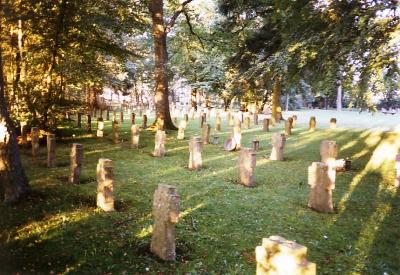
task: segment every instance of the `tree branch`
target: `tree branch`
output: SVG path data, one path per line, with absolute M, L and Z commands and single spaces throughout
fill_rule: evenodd
M 174 14 L 171 18 L 169 22 L 166 27 L 166 32 L 168 33 L 172 28 L 175 25 L 176 21 L 176 20 L 183 11 L 184 13 L 185 6 L 194 0 L 185 0 L 181 5 L 180 7 Z
M 204 49 L 204 45 L 202 40 L 200 36 L 194 32 L 192 24 L 191 25 L 189 14 L 188 15 L 187 11 L 183 11 L 184 15 L 185 15 L 187 24 L 189 27 L 190 33 L 195 36 L 196 36 L 200 43 L 203 49 Z

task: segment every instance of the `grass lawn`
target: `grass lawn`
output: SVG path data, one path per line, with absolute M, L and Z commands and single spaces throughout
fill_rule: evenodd
M 321 127 L 315 133 L 308 132 L 306 123 L 312 112 L 297 112 L 300 121 L 287 141 L 284 162 L 273 162 L 263 158 L 271 149 L 271 134 L 283 130 L 283 123 L 268 132 L 261 132 L 261 125 L 243 131 L 242 146 L 249 146 L 254 137 L 260 140 L 260 149 L 257 153 L 256 188 L 246 188 L 238 184 L 237 152 L 224 152 L 221 145 L 205 145 L 203 151 L 204 170 L 188 171 L 188 137 L 200 133 L 197 119 L 190 122 L 185 141 L 176 140 L 176 132 L 167 133 L 167 157 L 154 159 L 151 155 L 154 145 L 154 133 L 142 130 L 140 140 L 141 148 L 135 151 L 129 148 L 129 133 L 130 123 L 127 119 L 121 129 L 123 144 L 111 145 L 111 124 L 106 122 L 106 137 L 102 139 L 90 137 L 76 129 L 61 129 L 66 137 L 57 141 L 57 168 L 46 169 L 46 150 L 42 146 L 40 158 L 33 162 L 29 148 L 22 149 L 23 162 L 30 180 L 32 191 L 26 201 L 14 206 L 0 206 L 0 274 L 23 273 L 102 274 L 106 273 L 121 274 L 161 273 L 166 274 L 255 274 L 254 250 L 264 237 L 279 235 L 308 247 L 308 259 L 316 263 L 319 274 L 400 274 L 400 192 L 393 187 L 395 175 L 394 158 L 400 147 L 399 133 L 364 129 L 374 122 L 374 117 L 356 120 L 357 112 L 346 113 L 338 118 L 338 126 L 364 121 L 363 127 L 330 129 L 321 126 L 328 125 L 329 117 L 337 114 L 325 112 L 326 119 L 317 113 L 317 121 Z M 321 214 L 307 208 L 308 191 L 307 168 L 313 161 L 319 161 L 319 144 L 324 139 L 336 140 L 340 147 L 339 158 L 352 157 L 353 171 L 338 173 L 333 197 L 338 210 L 336 214 Z M 149 252 L 152 224 L 151 209 L 154 190 L 161 183 L 176 185 L 181 199 L 181 218 L 177 226 L 177 250 L 178 258 L 176 262 L 162 262 Z M 95 175 L 97 160 L 102 157 L 113 159 L 115 176 L 114 185 L 117 211 L 112 213 L 101 212 L 95 208 L 96 188 Z M 72 141 L 82 143 L 84 147 L 83 183 L 78 185 L 70 185 L 65 182 L 69 172 L 69 154 Z M 230 130 L 224 120 L 221 141 L 229 135 Z M 390 122 L 394 117 L 386 116 Z

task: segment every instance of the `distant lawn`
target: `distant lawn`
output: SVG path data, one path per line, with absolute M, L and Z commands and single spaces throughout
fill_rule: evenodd
M 57 142 L 57 168 L 49 169 L 45 168 L 46 150 L 42 146 L 39 160 L 33 163 L 29 148 L 21 150 L 33 192 L 25 202 L 11 207 L 0 206 L 0 273 L 63 273 L 120 274 L 159 273 L 170 274 L 187 272 L 191 274 L 255 274 L 254 250 L 264 237 L 279 235 L 308 247 L 308 260 L 317 263 L 318 274 L 400 274 L 400 197 L 393 185 L 395 176 L 394 157 L 400 147 L 399 133 L 340 128 L 331 131 L 325 127 L 312 133 L 308 132 L 305 124 L 298 125 L 287 140 L 284 162 L 272 162 L 262 157 L 271 151 L 270 141 L 272 133 L 283 130 L 283 123 L 268 133 L 261 131 L 261 125 L 243 131 L 243 146 L 249 146 L 253 138 L 260 139 L 260 150 L 257 154 L 256 187 L 249 189 L 238 184 L 237 152 L 230 153 L 223 151 L 222 145 L 205 145 L 203 152 L 204 170 L 188 171 L 188 137 L 200 133 L 197 119 L 190 121 L 185 141 L 176 140 L 176 132 L 167 133 L 167 156 L 161 159 L 150 156 L 154 146 L 154 132 L 141 131 L 139 150 L 129 149 L 129 133 L 130 123 L 127 118 L 120 132 L 125 142 L 117 145 L 111 145 L 111 124 L 106 121 L 106 137 L 102 139 L 86 136 L 76 129 L 65 128 L 61 131 L 67 136 L 77 135 Z M 309 189 L 307 182 L 307 167 L 314 161 L 319 161 L 319 144 L 324 139 L 336 140 L 340 147 L 339 158 L 352 157 L 353 171 L 338 174 L 334 194 L 334 201 L 338 209 L 338 214 L 321 214 L 306 208 Z M 172 263 L 160 261 L 150 253 L 152 196 L 159 183 L 176 184 L 181 200 L 181 219 L 177 226 L 177 246 L 178 260 Z M 105 213 L 95 209 L 96 190 L 95 167 L 100 156 L 110 158 L 114 161 L 116 213 Z M 85 154 L 82 185 L 65 184 L 69 171 L 69 155 L 71 142 L 83 143 Z M 358 125 L 357 112 L 349 112 L 337 119 L 339 128 L 344 121 Z M 326 123 L 337 113 L 325 113 L 325 117 L 317 116 L 317 122 Z M 307 123 L 310 111 L 298 113 L 299 121 Z M 230 130 L 224 120 L 221 141 L 229 135 Z

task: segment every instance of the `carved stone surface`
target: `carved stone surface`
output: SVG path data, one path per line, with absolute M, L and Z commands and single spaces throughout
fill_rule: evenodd
M 182 124 L 183 121 L 181 121 L 179 126 L 178 131 L 177 139 L 179 140 L 183 140 L 185 136 L 185 128 Z
M 52 168 L 56 167 L 55 153 L 56 149 L 56 139 L 55 134 L 47 134 L 47 166 L 48 168 Z
M 211 128 L 210 124 L 207 124 L 203 126 L 202 131 L 202 139 L 204 144 L 209 144 L 210 142 L 210 132 Z
M 156 134 L 155 135 L 155 148 L 153 154 L 153 156 L 158 157 L 164 157 L 165 155 L 165 149 L 166 135 L 165 131 L 157 130 Z
M 139 147 L 139 142 L 140 134 L 139 132 L 140 130 L 138 125 L 135 124 L 131 126 L 131 148 L 134 149 L 138 149 Z
M 263 121 L 263 131 L 267 131 L 268 132 L 269 130 L 270 120 L 269 118 L 265 118 Z
M 400 187 L 400 154 L 399 154 L 397 155 L 396 156 L 395 164 L 396 172 L 395 187 Z
M 331 118 L 330 121 L 330 127 L 331 129 L 335 129 L 337 127 L 336 123 L 337 125 L 337 119 L 335 118 Z
M 292 134 L 291 129 L 292 131 L 292 126 L 293 120 L 290 116 L 285 122 L 285 133 L 286 135 L 290 135 Z
M 335 187 L 335 180 L 332 173 L 335 173 L 335 170 L 331 169 L 327 164 L 320 162 L 313 162 L 311 166 L 308 167 L 308 183 L 311 187 L 308 203 L 309 207 L 320 212 L 325 212 L 330 213 L 334 212 L 333 202 L 332 197 L 332 191 Z
M 189 163 L 188 168 L 190 169 L 197 170 L 202 168 L 202 141 L 200 137 L 196 136 L 190 139 L 189 144 Z
M 235 141 L 236 145 L 236 149 L 239 150 L 241 147 L 241 124 L 240 120 L 235 119 L 235 124 L 233 128 L 233 138 Z
M 316 125 L 316 119 L 314 116 L 310 118 L 309 125 L 309 130 L 311 131 L 315 131 Z
M 114 207 L 113 184 L 113 169 L 112 160 L 103 158 L 98 160 L 96 176 L 97 176 L 97 207 L 105 211 L 114 211 Z
M 142 117 L 142 128 L 145 129 L 147 128 L 147 116 L 145 113 Z
M 254 151 L 258 151 L 259 149 L 259 142 L 260 144 L 259 140 L 255 140 L 257 139 L 253 140 L 252 141 L 252 148 Z
M 153 210 L 154 224 L 150 249 L 155 255 L 164 260 L 172 261 L 176 259 L 176 245 L 175 241 L 176 235 L 175 225 L 178 221 L 180 208 L 180 198 L 177 194 L 176 187 L 169 185 L 162 185 L 164 184 L 158 186 L 158 187 L 154 194 L 153 203 Z
M 83 157 L 83 147 L 82 145 L 77 143 L 73 143 L 72 146 L 70 156 L 70 173 L 69 182 L 73 184 L 78 184 L 80 181 L 80 176 L 82 167 Z
M 239 167 L 240 179 L 241 184 L 242 184 L 248 187 L 252 187 L 255 186 L 255 175 L 256 159 L 256 155 L 255 151 L 251 148 L 242 148 L 239 154 L 239 164 L 238 162 Z
M 112 138 L 113 144 L 116 144 L 120 142 L 119 137 L 119 125 L 117 121 L 115 120 L 113 120 L 112 125 Z
M 96 132 L 97 137 L 103 137 L 104 135 L 104 122 L 102 118 L 100 118 L 102 117 L 98 118 L 97 123 L 97 134 Z
M 334 164 L 336 159 L 338 155 L 338 146 L 336 142 L 336 141 L 325 140 L 321 142 L 320 146 L 320 150 L 321 162 L 323 162 L 332 165 Z
M 39 147 L 40 149 L 39 142 L 39 128 L 37 127 L 32 127 L 31 130 L 31 136 L 32 152 L 32 156 L 35 157 L 39 154 Z
M 263 239 L 261 246 L 257 246 L 255 251 L 257 267 L 256 268 L 256 275 L 316 275 L 316 264 L 307 261 L 307 247 L 300 245 L 295 242 L 287 240 L 279 236 L 271 236 L 271 237 Z
M 270 157 L 270 161 L 271 160 L 283 161 L 284 157 L 284 150 L 286 138 L 284 134 L 283 134 L 276 133 L 272 135 L 272 149 Z

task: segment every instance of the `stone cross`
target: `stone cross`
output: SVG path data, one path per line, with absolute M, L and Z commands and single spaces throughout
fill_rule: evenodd
M 320 150 L 321 162 L 323 162 L 332 165 L 334 164 L 336 159 L 338 155 L 338 147 L 336 141 L 325 140 L 321 142 L 320 146 Z
M 254 151 L 258 151 L 259 149 L 259 140 L 254 139 L 253 141 L 252 139 L 252 148 Z
M 81 117 L 82 115 L 79 111 L 77 114 L 77 127 L 80 128 L 81 128 Z
M 131 118 L 131 124 L 134 125 L 136 124 L 136 114 L 133 112 L 132 111 Z
M 70 173 L 69 182 L 73 184 L 78 184 L 80 181 L 80 177 L 82 165 L 83 157 L 83 147 L 82 145 L 77 143 L 73 143 L 72 146 L 70 156 Z
M 190 154 L 189 159 L 189 163 L 188 168 L 192 170 L 197 170 L 202 168 L 202 141 L 200 137 L 196 136 L 190 139 L 189 144 L 189 150 Z
M 155 148 L 153 154 L 153 156 L 158 157 L 164 157 L 165 155 L 165 149 L 166 135 L 165 131 L 159 130 L 157 130 L 155 137 Z
M 235 122 L 235 124 L 233 128 L 233 138 L 235 141 L 236 145 L 236 149 L 239 150 L 241 147 L 241 124 L 240 120 L 236 119 Z
M 179 125 L 177 138 L 178 140 L 182 140 L 184 139 L 185 129 L 187 126 L 187 122 L 186 120 L 182 120 Z
M 96 176 L 97 174 L 97 207 L 105 211 L 114 211 L 114 207 L 113 184 L 113 169 L 112 160 L 103 158 L 98 160 Z
M 210 131 L 211 127 L 210 124 L 207 124 L 203 126 L 202 131 L 202 135 L 203 143 L 205 144 L 209 144 L 210 142 Z
M 21 132 L 22 144 L 25 145 L 27 144 L 27 140 L 28 128 L 27 121 L 26 123 L 25 121 L 20 123 L 21 128 Z
M 331 118 L 330 121 L 330 127 L 331 129 L 335 129 L 336 128 L 337 120 L 336 118 Z
M 309 124 L 309 130 L 311 131 L 315 131 L 316 125 L 316 119 L 313 115 L 310 119 Z
M 38 155 L 40 146 L 39 143 L 39 128 L 37 127 L 32 127 L 31 130 L 31 136 L 32 152 L 32 156 L 35 157 Z
M 303 246 L 292 241 L 287 240 L 279 236 L 271 236 L 268 238 L 263 238 L 262 245 L 256 247 L 255 253 L 256 255 L 256 275 L 316 275 L 316 264 L 307 261 L 307 247 Z
M 175 186 L 160 184 L 154 194 L 153 203 L 153 211 L 154 223 L 150 251 L 163 260 L 172 261 L 176 260 L 176 245 L 175 240 L 176 234 L 175 225 L 178 221 L 180 208 L 180 198 L 177 194 L 177 191 Z
M 87 132 L 91 133 L 90 132 L 92 131 L 91 120 L 91 115 L 89 114 L 87 114 L 87 123 L 86 128 Z
M 283 161 L 284 149 L 286 138 L 284 134 L 282 134 L 276 133 L 272 135 L 272 149 L 270 157 L 270 161 L 271 160 Z
M 395 162 L 396 169 L 396 174 L 395 187 L 400 187 L 400 154 L 399 154 L 397 155 L 396 156 L 396 161 L 395 159 L 396 163 Z
M 147 128 L 147 116 L 145 113 L 142 117 L 142 128 L 145 129 Z
M 258 115 L 256 112 L 253 116 L 253 121 L 254 125 L 258 125 Z
M 311 166 L 308 167 L 308 183 L 311 187 L 308 203 L 308 207 L 320 212 L 334 213 L 332 195 L 332 191 L 335 187 L 335 180 L 332 176 L 332 171 L 336 172 L 328 166 L 328 164 L 320 162 L 313 162 Z
M 56 139 L 55 134 L 47 134 L 47 166 L 48 168 L 52 168 L 56 167 L 55 158 L 56 143 Z
M 290 135 L 292 134 L 291 129 L 292 131 L 292 126 L 293 120 L 290 116 L 285 122 L 285 133 L 286 135 Z
M 115 120 L 113 120 L 112 125 L 112 132 L 113 144 L 116 144 L 120 142 L 119 139 L 119 125 L 117 121 Z
M 216 116 L 215 129 L 217 131 L 221 131 L 221 117 L 219 113 L 218 112 Z
M 134 123 L 131 127 L 131 148 L 134 149 L 138 149 L 139 147 L 139 126 L 135 124 Z
M 255 175 L 256 159 L 256 155 L 255 151 L 251 148 L 242 148 L 240 152 L 239 153 L 239 160 L 238 164 L 239 166 L 240 180 L 241 184 L 242 184 L 248 187 L 254 187 L 255 185 Z
M 263 131 L 265 131 L 269 132 L 269 128 L 270 120 L 269 118 L 265 118 L 263 121 Z
M 102 118 L 101 117 L 97 119 L 97 134 L 96 132 L 97 137 L 103 137 L 104 135 L 104 122 Z

